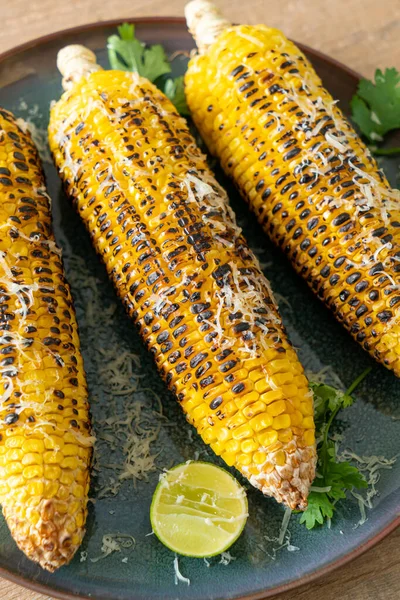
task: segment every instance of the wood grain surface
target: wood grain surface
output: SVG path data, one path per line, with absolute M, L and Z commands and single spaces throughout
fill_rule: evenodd
M 337 59 L 364 75 L 371 76 L 376 67 L 396 66 L 400 71 L 400 0 L 275 0 L 218 0 L 219 4 L 234 22 L 265 23 L 284 30 L 289 37 L 309 45 Z M 1 16 L 0 41 L 0 52 L 31 39 L 55 31 L 89 22 L 128 17 L 158 15 L 183 15 L 184 0 L 114 0 L 110 2 L 95 0 L 70 0 L 63 2 L 55 0 L 0 0 Z M 279 600 L 400 600 L 400 530 L 397 530 L 371 550 L 351 563 L 315 582 L 279 596 Z M 48 596 L 44 596 L 0 579 L 0 600 L 53 600 Z

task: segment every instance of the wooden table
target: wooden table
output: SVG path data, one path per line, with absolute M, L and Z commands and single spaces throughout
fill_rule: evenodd
M 400 0 L 334 0 L 329 2 L 315 0 L 219 0 L 220 5 L 234 22 L 263 22 L 282 29 L 291 37 L 322 51 L 367 76 L 371 76 L 376 67 L 396 66 L 400 70 Z M 96 0 L 70 0 L 63 2 L 52 0 L 11 0 L 1 6 L 0 52 L 30 39 L 58 30 L 98 20 L 155 15 L 183 15 L 184 0 L 117 0 L 100 2 Z M 400 600 L 400 530 L 397 530 L 376 547 L 343 568 L 297 590 L 278 596 L 280 600 Z M 52 600 L 47 596 L 43 596 L 0 579 L 0 598 L 6 600 Z

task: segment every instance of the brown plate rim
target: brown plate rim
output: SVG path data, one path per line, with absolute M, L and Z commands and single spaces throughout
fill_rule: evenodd
M 400 527 L 400 514 L 379 532 L 357 548 L 325 566 L 311 573 L 291 582 L 263 591 L 248 595 L 236 597 L 232 600 L 263 600 L 284 592 L 289 591 L 316 580 L 353 560 L 377 544 L 398 527 Z M 160 16 L 152 17 L 122 18 L 90 23 L 57 31 L 26 42 L 0 53 L 0 63 L 24 51 L 64 36 L 107 27 L 116 27 L 124 22 L 135 23 L 157 23 L 187 25 L 183 17 Z M 53 589 L 47 585 L 38 583 L 10 572 L 0 566 L 0 576 L 13 583 L 46 595 L 50 592 L 53 597 L 62 600 L 96 600 L 94 596 L 81 596 Z M 361 78 L 360 74 L 333 58 L 304 44 L 296 44 L 304 51 L 338 68 L 351 77 L 356 85 Z M 133 595 L 131 600 L 135 600 Z

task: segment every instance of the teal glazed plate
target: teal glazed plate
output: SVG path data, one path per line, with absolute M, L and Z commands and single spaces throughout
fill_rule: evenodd
M 84 44 L 95 50 L 102 65 L 107 67 L 106 40 L 121 22 L 100 23 L 58 33 L 9 51 L 0 58 L 0 105 L 34 124 L 43 156 L 48 186 L 53 202 L 55 234 L 63 250 L 66 270 L 74 295 L 89 386 L 94 428 L 97 439 L 86 538 L 71 564 L 50 575 L 20 553 L 1 517 L 0 522 L 0 575 L 45 594 L 64 599 L 129 600 L 178 599 L 198 600 L 261 599 L 299 585 L 350 560 L 372 546 L 400 524 L 400 459 L 381 473 L 372 509 L 366 511 L 366 521 L 360 526 L 360 509 L 354 497 L 340 503 L 330 528 L 326 526 L 307 531 L 297 515 L 292 515 L 284 541 L 278 539 L 285 509 L 242 482 L 248 490 L 249 516 L 244 532 L 226 556 L 210 558 L 209 564 L 200 559 L 179 558 L 179 570 L 190 584 L 175 577 L 174 555 L 151 534 L 149 514 L 151 499 L 162 469 L 193 458 L 223 464 L 201 441 L 162 382 L 134 327 L 129 321 L 115 295 L 104 268 L 93 251 L 87 233 L 61 190 L 61 184 L 44 145 L 50 102 L 61 95 L 61 79 L 56 67 L 57 50 L 70 43 Z M 230 193 L 233 206 L 251 246 L 255 249 L 278 297 L 284 322 L 308 372 L 325 372 L 330 383 L 342 382 L 345 387 L 370 365 L 372 372 L 357 390 L 355 404 L 343 413 L 337 427 L 343 450 L 349 448 L 359 456 L 376 455 L 393 459 L 400 451 L 400 384 L 393 374 L 374 362 L 349 336 L 291 268 L 285 257 L 266 240 L 261 230 L 232 186 L 217 174 Z M 146 43 L 163 43 L 169 55 L 174 55 L 173 65 L 176 75 L 184 72 L 193 43 L 181 18 L 136 19 L 138 37 Z M 338 63 L 310 49 L 304 48 L 326 85 L 346 112 L 359 77 Z M 392 158 L 381 162 L 394 187 L 400 163 Z

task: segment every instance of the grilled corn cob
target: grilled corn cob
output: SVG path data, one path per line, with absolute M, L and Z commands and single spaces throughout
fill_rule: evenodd
M 18 546 L 31 559 L 51 572 L 71 559 L 83 538 L 89 480 L 88 467 L 91 443 L 86 384 L 71 294 L 65 276 L 59 250 L 53 237 L 49 200 L 44 187 L 44 178 L 38 154 L 24 123 L 16 120 L 9 112 L 0 109 L 0 348 L 1 395 L 0 416 L 0 501 L 6 521 Z
M 166 382 L 175 393 L 187 417 L 207 444 L 229 465 L 235 465 L 258 489 L 291 507 L 304 509 L 315 466 L 315 453 L 312 397 L 300 363 L 287 338 L 268 284 L 237 226 L 225 193 L 216 182 L 187 127 L 171 103 L 153 84 L 133 73 L 100 70 L 87 50 L 74 46 L 61 50 L 58 61 L 67 91 L 52 109 L 49 130 L 50 147 L 69 196 L 75 204 L 128 312 L 134 321 Z
M 263 26 L 230 26 L 211 3 L 204 0 L 195 0 L 186 6 L 188 25 L 198 43 L 199 53 L 190 61 L 185 81 L 187 99 L 194 121 L 211 152 L 218 157 L 225 172 L 232 177 L 268 235 L 287 254 L 295 268 L 362 346 L 375 358 L 400 376 L 400 192 L 393 190 L 366 148 L 336 105 L 303 53 L 279 31 Z

